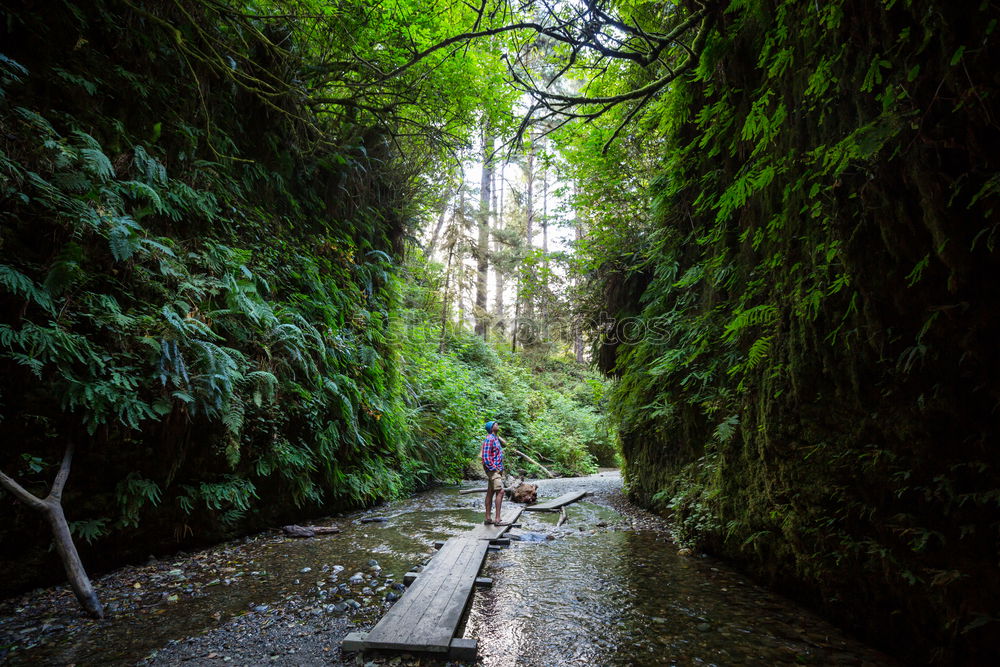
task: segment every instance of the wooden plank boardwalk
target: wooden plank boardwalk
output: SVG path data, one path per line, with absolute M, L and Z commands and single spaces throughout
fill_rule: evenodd
M 402 597 L 364 639 L 366 649 L 412 650 L 436 653 L 449 653 L 454 636 L 489 546 L 488 541 L 452 537 L 448 541 Z
M 419 574 L 409 573 L 404 580 L 413 582 L 401 598 L 368 633 L 359 632 L 351 633 L 342 642 L 342 651 L 388 650 L 393 651 L 423 652 L 458 660 L 475 660 L 477 640 L 454 637 L 476 584 L 488 585 L 491 581 L 477 577 L 492 542 L 499 542 L 509 527 L 480 524 L 445 541 L 438 552 Z M 514 505 L 504 509 L 500 517 L 507 524 L 513 523 L 525 508 Z
M 529 506 L 523 509 L 530 511 L 553 511 L 557 510 L 563 506 L 576 501 L 587 495 L 587 491 L 579 491 L 565 494 L 549 501 Z
M 510 529 L 510 525 L 502 526 L 487 525 L 480 522 L 480 523 L 467 532 L 460 535 L 463 537 L 468 537 L 472 539 L 493 540 L 499 538 Z M 525 508 L 519 505 L 504 508 L 501 514 L 502 521 L 508 524 L 512 524 L 518 519 Z

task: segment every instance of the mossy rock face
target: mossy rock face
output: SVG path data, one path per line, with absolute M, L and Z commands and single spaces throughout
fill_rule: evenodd
M 660 244 L 648 259 L 662 266 L 677 265 L 606 303 L 624 316 L 667 317 L 673 325 L 665 339 L 607 346 L 600 362 L 620 378 L 615 400 L 632 498 L 672 514 L 682 540 L 736 560 L 763 580 L 811 603 L 895 653 L 917 661 L 976 661 L 998 650 L 992 602 L 1000 593 L 995 571 L 1000 529 L 1000 451 L 994 446 L 1000 390 L 1000 299 L 996 215 L 1000 201 L 999 156 L 983 149 L 996 139 L 998 73 L 981 46 L 995 39 L 986 4 L 970 8 L 942 2 L 894 3 L 891 8 L 856 2 L 746 2 L 720 13 L 701 79 L 687 84 L 688 121 L 665 156 L 670 171 L 658 187 Z
M 225 9 L 204 3 L 125 3 L 97 0 L 81 10 L 61 2 L 5 3 L 0 22 L 0 126 L 2 130 L 0 193 L 0 402 L 0 469 L 16 476 L 30 491 L 44 495 L 55 471 L 41 464 L 58 460 L 68 438 L 78 445 L 63 503 L 70 522 L 86 523 L 94 544 L 78 539 L 84 562 L 93 572 L 180 548 L 192 548 L 247 532 L 391 496 L 407 483 L 398 457 L 400 388 L 384 315 L 398 299 L 389 259 L 402 240 L 409 179 L 380 130 L 318 118 L 296 92 L 264 99 L 236 85 L 217 69 L 184 53 L 165 25 L 195 26 L 237 66 L 273 67 L 279 80 L 298 65 L 270 48 L 258 53 L 259 38 L 225 22 Z M 43 523 L 9 495 L 0 493 L 0 595 L 64 579 Z

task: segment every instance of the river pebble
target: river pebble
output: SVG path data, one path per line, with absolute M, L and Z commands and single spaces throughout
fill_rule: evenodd
M 457 534 L 481 522 L 481 506 L 453 509 L 454 491 L 439 490 L 394 504 L 386 513 L 407 518 L 389 525 L 363 526 L 350 516 L 337 519 L 346 528 L 336 541 L 295 540 L 275 531 L 142 565 L 122 568 L 93 581 L 110 615 L 104 622 L 87 619 L 77 612 L 71 592 L 64 586 L 40 590 L 0 603 L 0 662 L 14 666 L 34 664 L 196 665 L 230 663 L 242 665 L 357 665 L 357 655 L 341 655 L 338 641 L 352 630 L 369 630 L 382 613 L 405 593 L 401 580 L 433 541 Z M 668 657 L 680 664 L 864 664 L 884 664 L 866 647 L 842 642 L 828 627 L 793 605 L 764 594 L 741 577 L 697 554 L 679 559 L 665 520 L 631 506 L 621 493 L 617 475 L 579 480 L 541 480 L 540 497 L 549 498 L 585 485 L 592 495 L 567 509 L 570 523 L 556 529 L 557 516 L 526 512 L 522 534 L 532 536 L 488 557 L 495 587 L 476 591 L 467 635 L 479 638 L 482 665 L 507 664 L 515 657 L 519 665 L 580 664 L 662 664 Z M 510 556 L 529 549 L 571 571 L 580 565 L 580 546 L 616 536 L 640 543 L 628 574 L 634 587 L 616 594 L 615 606 L 632 600 L 639 590 L 652 601 L 666 600 L 657 580 L 660 558 L 672 558 L 685 568 L 678 576 L 703 573 L 705 585 L 675 607 L 660 603 L 642 618 L 626 604 L 612 622 L 606 615 L 604 590 L 614 591 L 622 582 L 609 578 L 617 563 L 574 581 L 564 590 L 550 587 L 532 595 L 531 585 L 539 569 L 526 576 Z M 552 634 L 519 654 L 490 642 L 506 633 L 477 630 L 486 603 L 502 629 L 515 618 L 531 627 L 560 618 Z M 699 608 L 699 596 L 721 594 L 727 605 L 752 603 L 753 613 L 743 625 L 726 619 L 729 612 L 709 613 Z M 367 658 L 375 665 L 428 665 L 426 659 L 404 656 Z M 497 605 L 498 595 L 524 595 L 511 616 Z M 573 622 L 587 617 L 600 623 L 601 631 L 580 636 Z M 787 629 L 782 634 L 754 631 L 754 622 Z M 344 571 L 355 571 L 345 583 L 333 581 Z M 571 617 L 560 616 L 567 595 Z

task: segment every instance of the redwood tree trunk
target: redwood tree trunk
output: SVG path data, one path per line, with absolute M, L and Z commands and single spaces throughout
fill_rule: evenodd
M 487 339 L 488 306 L 487 301 L 487 293 L 490 219 L 491 186 L 493 178 L 493 166 L 492 157 L 494 137 L 487 127 L 484 131 L 483 148 L 483 161 L 480 188 L 480 197 L 478 219 L 478 236 L 476 248 L 477 272 L 476 290 L 474 314 L 475 318 L 475 333 Z

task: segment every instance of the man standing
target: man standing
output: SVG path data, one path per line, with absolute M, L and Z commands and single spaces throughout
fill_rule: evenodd
M 488 483 L 485 500 L 485 516 L 484 525 L 509 525 L 501 520 L 501 508 L 504 492 L 502 480 L 503 464 L 503 451 L 501 445 L 506 443 L 498 436 L 499 424 L 494 421 L 488 421 L 485 426 L 488 434 L 482 446 L 482 460 Z M 495 520 L 490 519 L 491 501 L 495 506 Z

